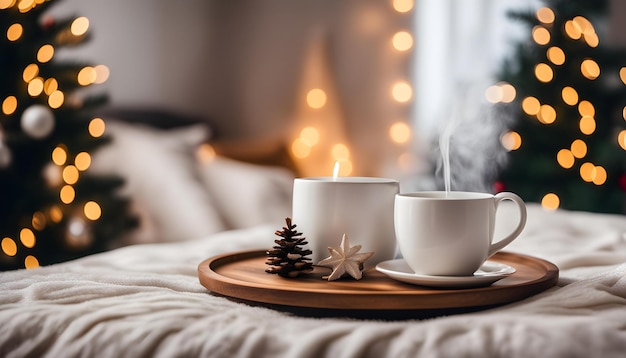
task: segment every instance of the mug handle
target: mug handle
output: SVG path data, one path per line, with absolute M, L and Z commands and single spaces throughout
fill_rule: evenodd
M 516 238 L 517 238 L 524 228 L 527 220 L 527 212 L 525 204 L 523 200 L 517 195 L 511 192 L 500 192 L 494 196 L 495 201 L 496 209 L 497 210 L 500 203 L 505 200 L 511 200 L 518 206 L 520 214 L 520 220 L 517 226 L 514 231 L 503 239 L 495 243 L 492 243 L 489 248 L 488 257 L 492 256 L 494 254 L 509 244 Z

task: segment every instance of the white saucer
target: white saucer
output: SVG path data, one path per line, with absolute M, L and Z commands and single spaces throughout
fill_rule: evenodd
M 436 276 L 416 274 L 413 271 L 408 265 L 404 259 L 395 259 L 382 262 L 376 265 L 376 270 L 388 276 L 393 279 L 407 283 L 430 287 L 445 288 L 465 288 L 487 286 L 514 273 L 516 269 L 508 265 L 488 260 L 471 276 Z

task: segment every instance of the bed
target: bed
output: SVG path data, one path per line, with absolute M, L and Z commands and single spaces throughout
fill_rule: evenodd
M 281 167 L 245 163 L 238 160 L 221 158 L 217 167 L 197 166 L 192 176 L 184 167 L 187 163 L 177 156 L 169 165 L 177 165 L 176 170 L 167 171 L 170 180 L 186 181 L 187 187 L 177 186 L 180 196 L 187 198 L 178 214 L 160 212 L 149 205 L 145 216 L 151 222 L 113 250 L 63 263 L 30 270 L 0 272 L 0 357 L 11 357 L 397 357 L 430 356 L 500 357 L 623 357 L 626 350 L 626 216 L 560 210 L 548 211 L 536 204 L 529 204 L 528 225 L 520 237 L 505 251 L 529 255 L 557 264 L 560 276 L 555 286 L 528 298 L 497 307 L 466 313 L 441 313 L 429 318 L 341 317 L 318 316 L 247 303 L 210 292 L 199 282 L 198 265 L 209 257 L 247 250 L 263 250 L 272 246 L 275 232 L 290 213 L 290 194 L 293 174 Z M 181 129 L 175 136 L 168 132 L 169 144 L 160 147 L 181 154 L 178 145 L 196 143 L 198 128 L 192 131 Z M 512 207 L 504 206 L 496 232 L 506 231 L 516 215 Z M 141 187 L 141 178 L 133 178 L 127 189 L 139 203 L 149 203 L 150 198 L 129 189 Z M 192 182 L 225 196 L 212 195 L 193 202 L 198 193 Z M 151 133 L 151 139 L 164 143 L 159 133 Z M 201 212 L 199 219 L 183 213 Z M 120 133 L 132 130 L 120 123 Z M 116 169 L 132 171 L 133 165 Z M 172 142 L 174 137 L 184 138 L 177 143 Z M 102 164 L 98 170 L 111 170 Z

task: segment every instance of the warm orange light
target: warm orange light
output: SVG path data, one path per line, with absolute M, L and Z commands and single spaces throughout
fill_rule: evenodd
M 625 85 L 626 83 L 626 67 L 622 67 L 619 72 L 619 75 L 621 80 Z
M 550 8 L 546 7 L 541 7 L 543 8 L 538 9 L 536 13 L 536 16 L 539 21 L 546 24 L 550 24 L 554 22 L 555 18 L 555 14 L 554 13 Z
M 29 255 L 25 258 L 24 262 L 26 270 L 27 269 L 33 269 L 39 267 L 39 261 L 34 256 L 30 255 Z
M 588 45 L 589 46 L 593 48 L 597 47 L 599 44 L 599 39 L 598 35 L 594 32 L 595 33 L 585 34 L 583 35 L 585 41 Z
M 390 126 L 389 135 L 391 139 L 394 143 L 401 144 L 408 142 L 411 137 L 411 130 L 409 126 L 404 122 L 396 122 Z
M 513 151 L 517 150 L 521 147 L 522 143 L 522 139 L 519 133 L 518 133 L 514 131 L 509 131 L 501 136 L 500 140 L 503 147 L 508 151 Z
M 579 139 L 577 139 L 572 142 L 571 147 L 571 151 L 574 156 L 574 157 L 579 159 L 585 157 L 587 153 L 587 146 L 585 142 Z
M 53 92 L 52 92 L 48 98 L 48 104 L 52 109 L 56 109 L 62 106 L 64 102 L 64 94 L 61 90 L 57 90 Z
M 561 94 L 562 94 L 562 98 L 565 103 L 571 106 L 577 105 L 579 98 L 577 91 L 573 88 L 568 86 L 565 87 L 564 87 Z
M 93 221 L 98 219 L 100 218 L 102 213 L 101 208 L 97 202 L 93 201 L 88 201 L 84 206 L 84 213 L 86 218 Z
M 560 205 L 560 200 L 558 196 L 556 194 L 552 193 L 548 193 L 542 198 L 541 203 L 541 204 L 544 209 L 551 210 L 557 210 Z
M 600 74 L 600 68 L 599 66 L 594 60 L 590 59 L 585 59 L 581 64 L 581 72 L 584 77 L 590 80 L 595 80 Z
M 61 201 L 65 204 L 69 204 L 74 201 L 75 197 L 75 192 L 74 188 L 70 185 L 65 185 L 61 188 L 60 193 L 60 197 Z
M 593 178 L 592 182 L 596 185 L 598 186 L 602 185 L 606 182 L 607 178 L 607 173 L 604 167 L 600 166 L 596 166 L 594 169 L 593 174 Z
M 401 51 L 406 51 L 412 48 L 413 44 L 413 38 L 410 33 L 409 33 L 405 31 L 400 31 L 402 32 L 398 32 L 393 36 L 392 41 L 393 46 L 396 50 Z
M 74 166 L 72 165 L 68 165 L 63 169 L 62 174 L 63 180 L 64 180 L 66 184 L 70 184 L 70 185 L 74 184 L 78 181 L 79 177 L 79 173 L 78 169 Z
M 80 70 L 77 76 L 77 80 L 80 85 L 85 86 L 92 84 L 96 81 L 97 77 L 97 74 L 95 69 L 94 68 L 90 66 L 86 66 Z
M 626 150 L 626 130 L 622 130 L 618 135 L 618 143 L 622 149 Z
M 196 156 L 197 158 L 200 163 L 208 163 L 214 160 L 216 156 L 216 154 L 215 150 L 211 145 L 207 143 L 202 143 L 204 144 L 199 145 L 197 149 L 196 150 Z
M 538 112 L 537 116 L 538 118 L 541 123 L 546 124 L 551 124 L 555 122 L 556 118 L 556 110 L 551 106 L 547 104 L 544 104 L 540 106 L 539 114 Z
M 308 127 L 303 128 L 300 133 L 300 137 L 308 146 L 312 147 L 318 144 L 319 142 L 320 136 L 319 131 L 317 128 L 310 126 L 306 126 Z
M 522 108 L 525 113 L 529 115 L 536 115 L 539 113 L 540 107 L 540 103 L 538 99 L 534 97 L 530 96 L 523 99 L 522 104 Z
M 551 47 L 547 50 L 547 56 L 548 58 L 553 64 L 558 65 L 563 65 L 565 62 L 565 55 L 564 51 L 560 48 L 555 46 Z
M 55 164 L 60 166 L 65 164 L 67 160 L 67 153 L 64 147 L 60 146 L 57 146 L 52 152 L 52 159 Z
M 90 135 L 95 138 L 101 137 L 104 134 L 106 126 L 104 120 L 101 118 L 96 117 L 91 120 L 88 126 L 88 130 Z
M 535 66 L 535 75 L 538 80 L 545 83 L 549 82 L 553 79 L 554 75 L 552 68 L 548 65 L 544 63 L 540 63 Z
M 28 83 L 34 79 L 35 78 L 36 78 L 39 73 L 39 69 L 38 65 L 34 64 L 30 64 L 25 67 L 25 68 L 22 75 L 24 82 Z
M 71 25 L 70 29 L 71 33 L 75 36 L 80 36 L 85 34 L 88 30 L 89 26 L 89 22 L 88 18 L 84 17 L 79 17 L 74 20 Z
M 311 148 L 307 143 L 302 140 L 302 138 L 298 138 L 292 142 L 291 149 L 293 156 L 299 159 L 303 159 L 308 157 L 309 156 L 311 152 Z
M 27 90 L 30 96 L 35 97 L 39 96 L 43 91 L 44 83 L 42 78 L 40 77 L 36 77 L 29 82 Z
M 40 48 L 37 53 L 37 59 L 40 63 L 44 63 L 49 62 L 52 58 L 54 54 L 54 48 L 51 44 L 46 44 L 41 47 Z
M 409 11 L 413 9 L 414 5 L 414 0 L 393 0 L 393 7 L 397 12 L 404 13 Z
M 564 29 L 566 33 L 571 39 L 576 40 L 580 39 L 582 35 L 582 30 L 581 30 L 579 25 L 575 23 L 571 20 L 567 20 L 569 21 L 566 21 Z
M 588 116 L 592 117 L 595 116 L 595 109 L 592 103 L 586 100 L 584 100 L 579 103 L 578 107 L 578 111 L 581 116 Z
M 40 231 L 44 229 L 46 225 L 46 218 L 45 214 L 39 211 L 38 211 L 33 214 L 31 222 L 34 229 Z
M 331 150 L 332 156 L 336 161 L 345 161 L 349 159 L 350 157 L 350 152 L 347 146 L 341 143 L 338 143 L 333 146 Z
M 570 150 L 566 149 L 561 149 L 557 154 L 557 162 L 558 162 L 560 166 L 566 169 L 569 169 L 574 166 L 575 158 L 573 154 Z
M 20 242 L 27 248 L 31 248 L 35 246 L 36 240 L 33 231 L 27 228 L 24 228 L 20 230 Z
M 63 218 L 63 212 L 59 206 L 55 206 L 51 207 L 48 213 L 49 216 L 51 221 L 55 223 L 59 223 Z
M 8 256 L 15 256 L 17 253 L 17 246 L 16 242 L 12 239 L 8 237 L 4 237 L 1 242 L 1 247 L 3 252 Z
M 582 164 L 579 170 L 581 178 L 586 182 L 592 182 L 594 178 L 595 174 L 595 166 L 591 163 L 587 162 L 583 164 Z
M 8 27 L 6 35 L 8 40 L 12 42 L 19 40 L 23 33 L 23 28 L 21 24 L 17 23 L 15 23 Z
M 17 108 L 17 98 L 14 96 L 8 96 L 3 100 L 2 105 L 2 112 L 6 115 L 10 115 L 14 113 Z
M 510 103 L 515 99 L 516 95 L 516 90 L 514 86 L 510 84 L 506 83 L 505 83 L 500 86 L 502 92 L 502 96 L 501 101 L 504 103 Z
M 7 9 L 15 5 L 16 0 L 0 0 L 0 9 Z
M 411 86 L 408 83 L 404 82 L 398 82 L 392 86 L 392 95 L 395 100 L 399 102 L 407 102 L 411 99 L 413 94 Z
M 541 26 L 535 26 L 532 31 L 532 37 L 535 42 L 540 45 L 545 45 L 549 43 L 550 41 L 550 34 L 548 30 L 545 27 Z
M 594 118 L 589 116 L 584 116 L 580 119 L 579 124 L 580 132 L 586 135 L 590 135 L 595 131 L 596 127 L 596 123 Z
M 325 105 L 327 100 L 327 96 L 324 90 L 317 88 L 313 89 L 312 89 L 307 93 L 306 100 L 308 105 L 312 108 L 317 109 L 321 108 Z
M 53 93 L 58 90 L 58 81 L 54 78 L 49 78 L 45 81 L 44 82 L 44 92 L 49 96 Z

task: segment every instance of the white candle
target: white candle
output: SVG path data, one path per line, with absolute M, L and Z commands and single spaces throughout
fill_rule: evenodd
M 292 221 L 306 238 L 313 253 L 311 257 L 314 264 L 329 256 L 328 246 L 339 247 L 343 233 L 349 236 L 351 245 L 362 245 L 361 252 L 372 252 L 376 254 L 364 263 L 366 268 L 373 267 L 376 263 L 394 258 L 396 251 L 393 213 L 395 196 L 399 191 L 398 181 L 393 179 L 368 177 L 315 177 L 294 179 Z

